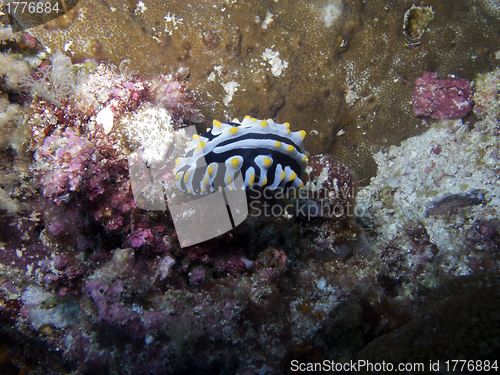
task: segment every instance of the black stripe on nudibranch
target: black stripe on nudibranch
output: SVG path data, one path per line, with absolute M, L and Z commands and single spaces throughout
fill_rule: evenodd
M 254 185 L 265 187 L 273 190 L 278 187 L 287 188 L 302 188 L 308 156 L 303 147 L 304 131 L 291 132 L 288 123 L 280 124 L 276 123 L 272 120 L 259 120 L 246 116 L 241 123 L 236 119 L 229 123 L 222 123 L 215 120 L 212 129 L 201 135 L 194 135 L 192 141 L 187 144 L 184 157 L 177 159 L 174 173 L 177 186 L 184 191 L 194 195 L 207 194 L 225 186 L 233 188 L 235 179 L 240 172 L 244 181 L 242 188 L 248 188 Z

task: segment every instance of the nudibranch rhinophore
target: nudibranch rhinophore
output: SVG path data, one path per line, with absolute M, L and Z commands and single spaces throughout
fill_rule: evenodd
M 240 170 L 243 178 L 242 189 L 247 189 L 255 185 L 268 188 L 274 190 L 280 187 L 284 189 L 295 188 L 300 188 L 304 185 L 302 180 L 306 175 L 305 171 L 309 154 L 304 150 L 303 141 L 306 131 L 291 132 L 289 123 L 279 124 L 270 119 L 266 120 L 260 120 L 246 116 L 240 123 L 237 119 L 225 124 L 214 119 L 212 128 L 202 135 L 195 134 L 192 141 L 187 143 L 184 157 L 177 158 L 174 173 L 177 186 L 183 191 L 196 195 L 208 194 L 224 187 L 235 188 L 234 184 L 236 175 Z

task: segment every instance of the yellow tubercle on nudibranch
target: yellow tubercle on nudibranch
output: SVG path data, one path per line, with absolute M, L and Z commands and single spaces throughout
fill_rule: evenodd
M 237 158 L 233 158 L 231 161 L 231 163 L 234 167 L 238 167 L 240 163 L 239 159 Z
M 197 195 L 210 193 L 227 187 L 235 189 L 241 172 L 243 182 L 242 189 L 248 189 L 255 185 L 274 190 L 280 187 L 285 189 L 302 187 L 307 165 L 308 154 L 304 149 L 303 140 L 306 135 L 305 131 L 291 132 L 289 123 L 279 124 L 272 119 L 260 120 L 246 115 L 240 123 L 237 118 L 228 123 L 223 123 L 214 119 L 213 127 L 203 134 L 195 134 L 191 142 L 187 143 L 185 157 L 178 158 L 175 163 L 174 173 L 177 186 L 182 190 Z
M 194 150 L 197 151 L 201 151 L 203 147 L 205 144 L 205 142 L 199 142 L 197 146 L 196 146 Z

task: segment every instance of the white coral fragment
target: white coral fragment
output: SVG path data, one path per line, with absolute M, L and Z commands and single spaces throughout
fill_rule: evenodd
M 262 58 L 266 61 L 271 65 L 271 73 L 276 77 L 277 77 L 281 76 L 283 72 L 288 66 L 288 62 L 279 58 L 279 53 L 278 51 L 274 51 L 270 48 L 266 48 L 264 53 L 262 54 Z

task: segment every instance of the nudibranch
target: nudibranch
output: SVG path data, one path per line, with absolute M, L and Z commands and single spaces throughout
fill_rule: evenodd
M 237 188 L 234 183 L 239 171 L 243 180 L 242 189 L 248 189 L 254 185 L 274 190 L 280 187 L 285 189 L 302 187 L 309 154 L 304 150 L 303 141 L 306 131 L 291 132 L 289 123 L 279 124 L 270 119 L 266 120 L 260 120 L 246 116 L 241 122 L 237 119 L 225 124 L 214 119 L 212 128 L 202 135 L 195 134 L 192 141 L 188 142 L 185 151 L 185 156 L 177 159 L 174 173 L 177 186 L 183 191 L 196 195 L 205 195 L 227 186 L 231 189 Z

